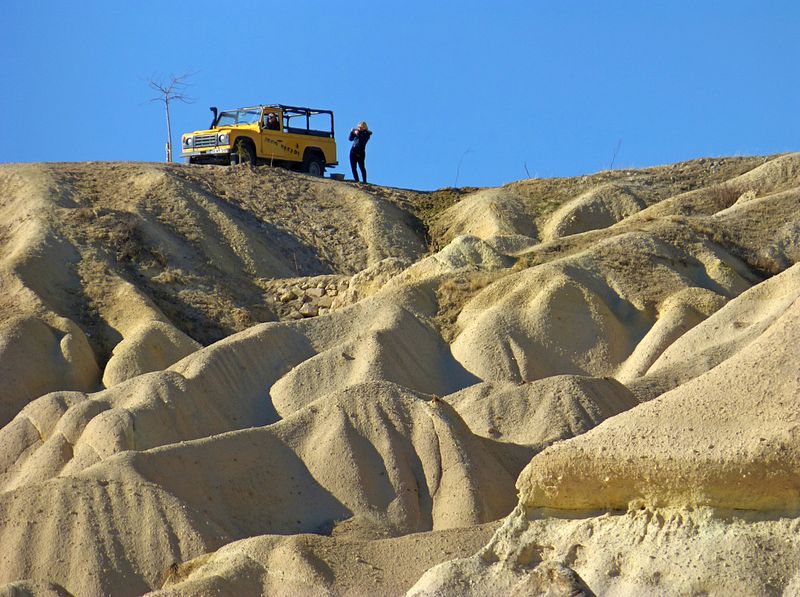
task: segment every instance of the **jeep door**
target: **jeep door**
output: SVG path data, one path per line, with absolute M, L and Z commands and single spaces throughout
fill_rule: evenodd
M 262 115 L 261 140 L 260 156 L 268 160 L 290 160 L 295 159 L 291 147 L 287 142 L 287 138 L 286 134 L 283 130 L 283 112 L 277 109 L 265 108 Z M 270 113 L 275 113 L 278 119 L 279 126 L 278 130 L 274 130 L 267 128 L 267 118 Z

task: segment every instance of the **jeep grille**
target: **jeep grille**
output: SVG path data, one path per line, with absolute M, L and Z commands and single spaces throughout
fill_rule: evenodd
M 217 134 L 209 134 L 207 135 L 195 135 L 193 144 L 194 148 L 204 148 L 215 147 L 217 144 Z

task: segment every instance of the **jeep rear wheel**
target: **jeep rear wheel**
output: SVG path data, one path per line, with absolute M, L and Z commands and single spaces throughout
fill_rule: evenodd
M 324 159 L 320 154 L 314 153 L 315 154 L 310 154 L 305 157 L 303 165 L 303 171 L 313 176 L 320 177 L 324 176 L 325 170 L 325 164 Z
M 230 164 L 235 165 L 241 163 L 249 163 L 252 165 L 256 165 L 256 154 L 255 149 L 250 141 L 244 138 L 236 139 L 230 155 Z

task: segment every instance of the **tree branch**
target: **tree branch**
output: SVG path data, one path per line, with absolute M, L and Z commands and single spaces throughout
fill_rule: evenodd
M 150 102 L 163 102 L 165 107 L 167 130 L 166 155 L 166 162 L 172 162 L 172 139 L 171 124 L 169 106 L 170 101 L 178 101 L 189 104 L 194 102 L 194 98 L 190 97 L 185 93 L 189 85 L 187 80 L 197 72 L 179 74 L 177 75 L 171 75 L 167 83 L 160 77 L 153 76 L 149 79 L 148 84 L 151 89 L 160 93 L 157 97 L 151 99 Z

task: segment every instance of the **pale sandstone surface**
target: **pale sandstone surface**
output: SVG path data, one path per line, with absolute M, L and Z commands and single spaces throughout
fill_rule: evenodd
M 269 533 L 328 532 L 337 521 L 355 516 L 392 535 L 465 526 L 496 520 L 511 510 L 515 502 L 513 487 L 514 479 L 444 401 L 433 401 L 384 382 L 375 382 L 324 397 L 277 423 L 145 451 L 127 451 L 83 471 L 80 478 L 154 484 L 189 504 L 236 538 Z
M 736 298 L 693 331 L 695 338 L 709 339 L 712 329 L 718 330 L 719 348 L 729 351 L 719 364 L 702 360 L 708 371 L 653 400 L 606 421 L 585 434 L 556 444 L 535 456 L 517 481 L 522 503 L 484 550 L 475 556 L 445 564 L 428 572 L 408 594 L 417 595 L 451 593 L 480 594 L 497 589 L 510 594 L 545 593 L 554 582 L 540 580 L 554 569 L 574 580 L 561 593 L 590 589 L 599 594 L 759 594 L 794 593 L 798 588 L 797 562 L 800 538 L 797 514 L 800 503 L 800 419 L 797 408 L 798 378 L 794 342 L 800 332 L 800 303 L 796 298 L 797 266 Z M 710 348 L 694 340 L 680 353 L 688 360 Z M 743 334 L 743 320 L 756 329 Z M 770 295 L 776 299 L 772 309 L 765 309 Z M 738 320 L 739 326 L 723 325 Z
M 537 235 L 536 227 L 525 211 L 521 198 L 505 187 L 498 189 L 483 189 L 469 195 L 449 210 L 445 223 L 451 231 L 456 230 L 458 236 L 467 235 L 485 239 L 499 236 L 520 235 L 536 239 Z
M 531 507 L 556 507 L 566 509 L 621 509 L 640 503 L 650 507 L 683 505 L 764 510 L 796 511 L 800 506 L 800 417 L 795 400 L 800 393 L 800 375 L 796 366 L 796 339 L 800 333 L 800 302 L 795 301 L 755 340 L 711 370 L 654 399 L 608 421 L 579 438 L 549 448 L 533 459 L 518 481 L 522 502 Z
M 736 353 L 759 337 L 767 327 L 771 326 L 800 295 L 800 268 L 794 266 L 754 287 L 708 317 L 702 326 L 691 329 L 671 343 L 652 363 L 642 376 L 632 381 L 632 385 L 646 385 L 655 379 L 665 391 L 711 369 Z
M 638 401 L 623 385 L 612 378 L 595 378 L 566 375 L 558 375 L 523 384 L 482 382 L 443 398 L 448 401 L 476 434 L 499 441 L 529 446 L 537 451 L 559 440 L 569 438 L 584 433 L 606 419 L 637 406 Z
M 8 423 L 31 398 L 59 389 L 71 389 L 88 391 L 98 386 L 100 374 L 95 357 L 82 331 L 70 320 L 63 318 L 41 318 L 33 316 L 25 316 L 6 322 L 0 334 L 0 377 L 3 381 L 3 399 L 0 403 L 0 424 Z M 47 359 L 46 363 L 41 362 L 43 357 Z
M 663 509 L 577 515 L 561 510 L 525 510 L 521 508 L 509 517 L 487 545 L 473 556 L 446 562 L 429 570 L 408 592 L 409 596 L 502 594 L 509 595 L 640 595 L 648 597 L 663 595 L 794 595 L 800 587 L 797 563 L 800 552 L 800 527 L 796 515 L 778 513 L 770 515 L 742 510 L 724 511 L 709 509 Z
M 723 253 L 703 239 L 690 234 L 679 243 L 672 237 L 672 227 L 658 235 L 628 232 L 598 243 L 582 252 L 507 276 L 484 289 L 464 307 L 459 317 L 461 332 L 452 344 L 453 354 L 472 373 L 483 379 L 508 379 L 521 382 L 562 374 L 601 376 L 612 375 L 629 359 L 658 318 L 660 309 L 690 288 L 704 289 L 723 298 L 737 295 L 758 280 L 737 259 Z M 720 301 L 711 300 L 711 308 Z
M 639 170 L 609 171 L 571 179 L 528 179 L 496 189 L 444 189 L 431 193 L 353 185 L 266 168 L 113 163 L 0 165 L 0 495 L 0 594 L 18 595 L 140 594 L 160 589 L 169 594 L 668 594 L 792 594 L 800 591 L 796 572 L 800 465 L 796 340 L 799 335 L 800 153 L 762 158 L 714 158 Z
M 645 203 L 625 185 L 605 184 L 590 190 L 573 200 L 566 203 L 552 214 L 542 230 L 542 240 L 550 240 L 583 232 L 607 227 L 618 222 L 639 211 L 645 207 Z
M 3 597 L 33 597 L 37 596 L 48 597 L 68 597 L 70 594 L 60 586 L 45 582 L 22 580 L 5 584 L 0 587 L 0 595 Z
M 123 595 L 141 594 L 157 583 L 172 560 L 184 560 L 217 548 L 231 540 L 201 515 L 161 489 L 150 484 L 127 484 L 115 482 L 62 478 L 0 494 L 0 542 L 4 547 L 0 555 L 0 583 L 30 579 L 42 582 L 47 579 L 74 595 L 118 594 Z
M 491 537 L 499 523 L 488 523 L 467 528 L 411 534 L 395 538 L 366 539 L 335 534 L 330 537 L 316 535 L 264 536 L 232 542 L 216 552 L 190 560 L 178 568 L 169 576 L 162 589 L 151 593 L 162 597 L 195 594 L 237 595 L 258 594 L 282 596 L 309 595 L 401 595 L 427 570 L 442 561 L 471 554 L 480 549 Z
M 114 347 L 111 357 L 106 365 L 103 375 L 103 385 L 109 387 L 142 374 L 165 369 L 185 357 L 200 349 L 203 346 L 167 322 L 152 321 L 142 325 L 128 335 Z
M 52 327 L 52 319 L 69 319 L 78 324 L 104 366 L 112 350 L 122 339 L 151 322 L 171 322 L 191 338 L 205 344 L 262 321 L 275 320 L 274 310 L 264 299 L 267 279 L 335 271 L 352 274 L 389 256 L 413 260 L 426 250 L 414 218 L 388 201 L 345 185 L 269 169 L 258 176 L 248 176 L 249 169 L 187 168 L 150 164 L 46 164 L 4 165 L 0 170 L 0 219 L 3 223 L 1 273 L 6 309 L 0 327 L 0 339 L 15 333 L 6 322 L 9 315 L 40 319 Z M 56 368 L 43 380 L 27 390 L 24 385 L 0 390 L 0 405 L 10 401 L 16 408 L 50 389 L 92 389 L 100 384 L 98 378 L 79 386 Z M 33 338 L 5 349 L 9 359 L 25 360 Z M 163 336 L 159 348 L 150 345 L 147 350 L 174 352 L 175 337 Z M 41 342 L 54 342 L 40 335 L 35 347 L 42 354 L 49 349 Z M 131 362 L 141 357 L 129 352 L 127 369 Z M 72 369 L 85 370 L 89 365 L 77 364 Z M 120 381 L 114 373 L 108 382 Z

